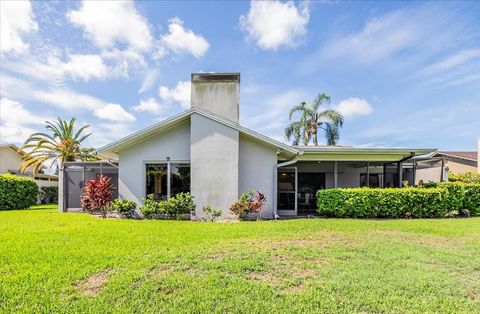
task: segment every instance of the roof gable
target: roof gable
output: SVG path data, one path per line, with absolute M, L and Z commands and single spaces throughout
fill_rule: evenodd
M 203 116 L 211 120 L 232 128 L 237 130 L 241 133 L 268 145 L 287 151 L 293 154 L 298 154 L 298 150 L 290 146 L 272 139 L 242 126 L 236 123 L 209 112 L 195 108 L 193 108 L 153 125 L 100 148 L 96 151 L 101 155 L 110 158 L 114 158 L 117 152 L 147 138 L 164 132 L 171 128 L 176 126 L 181 123 L 190 119 L 191 115 L 195 113 Z

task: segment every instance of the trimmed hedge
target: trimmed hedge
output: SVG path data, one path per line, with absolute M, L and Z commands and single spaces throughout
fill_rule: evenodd
M 36 204 L 37 203 L 38 187 L 36 183 L 32 179 L 17 176 L 10 174 L 0 175 L 0 210 L 26 209 Z
M 355 188 L 351 189 L 337 189 L 319 190 L 317 193 L 317 210 L 319 214 L 331 217 L 374 218 L 433 218 L 444 217 L 449 211 L 449 192 L 443 188 L 387 188 L 383 189 L 363 188 Z
M 317 212 L 322 215 L 333 217 L 384 218 L 434 218 L 464 215 L 480 215 L 480 184 L 455 182 L 440 182 L 438 183 L 429 183 L 419 187 L 375 189 L 369 188 L 339 189 L 321 190 L 317 191 Z
M 430 182 L 422 186 L 425 188 L 443 188 L 449 191 L 449 206 L 450 210 L 468 210 L 471 216 L 480 214 L 480 184 L 478 183 L 447 182 L 438 182 L 434 183 Z
M 58 202 L 58 187 L 56 186 L 43 186 L 41 187 L 40 188 L 39 195 L 39 199 L 41 204 L 57 204 Z

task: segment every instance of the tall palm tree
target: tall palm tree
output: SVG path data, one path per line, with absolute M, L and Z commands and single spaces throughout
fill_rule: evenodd
M 19 152 L 25 152 L 20 167 L 20 171 L 24 172 L 29 168 L 33 168 L 33 172 L 37 173 L 40 168 L 48 164 L 53 165 L 57 164 L 61 167 L 65 161 L 74 161 L 79 160 L 83 161 L 98 160 L 94 152 L 93 148 L 85 148 L 81 147 L 81 143 L 91 135 L 92 133 L 84 134 L 89 125 L 82 126 L 75 133 L 75 118 L 70 119 L 70 121 L 65 121 L 58 117 L 56 121 L 51 122 L 47 120 L 45 128 L 50 132 L 46 133 L 37 132 L 31 135 L 19 149 Z
M 324 93 L 322 93 L 314 100 L 313 105 L 305 102 L 300 103 L 292 108 L 289 113 L 289 120 L 292 120 L 293 115 L 298 112 L 301 113 L 300 119 L 291 123 L 285 130 L 286 139 L 292 140 L 293 145 L 298 145 L 301 141 L 304 145 L 308 145 L 312 139 L 314 145 L 318 145 L 317 134 L 320 128 L 325 131 L 327 145 L 335 145 L 339 138 L 339 131 L 342 126 L 344 121 L 343 116 L 340 112 L 332 109 L 325 110 L 321 110 L 322 108 L 330 103 L 330 97 Z

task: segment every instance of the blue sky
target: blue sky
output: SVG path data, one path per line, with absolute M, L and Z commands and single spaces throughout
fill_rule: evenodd
M 79 124 L 90 124 L 93 132 L 88 145 L 101 146 L 186 109 L 189 103 L 189 81 L 191 72 L 241 72 L 241 124 L 283 142 L 283 130 L 288 122 L 288 109 L 295 104 L 313 99 L 320 92 L 327 92 L 332 98 L 330 106 L 345 114 L 339 145 L 398 147 L 431 147 L 446 150 L 474 150 L 480 130 L 480 4 L 475 2 L 247 2 L 156 2 L 152 1 L 126 2 L 39 2 L 1 1 L 0 140 L 20 144 L 31 132 L 42 130 L 46 119 L 77 117 Z

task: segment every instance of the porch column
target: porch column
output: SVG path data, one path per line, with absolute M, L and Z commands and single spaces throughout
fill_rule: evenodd
M 369 161 L 367 161 L 366 164 L 366 186 L 369 187 L 370 187 L 369 182 Z
M 412 158 L 413 164 L 413 180 L 412 185 L 415 186 L 416 184 L 416 171 L 417 165 L 415 160 L 413 159 Z
M 337 188 L 338 186 L 338 162 L 336 161 L 335 160 L 333 165 L 334 167 L 333 171 L 334 179 L 334 188 Z
M 441 182 L 445 181 L 445 180 L 444 176 L 445 178 L 444 172 L 445 174 L 445 158 L 443 157 L 441 161 L 441 176 L 440 180 Z
M 397 164 L 398 181 L 398 187 L 402 187 L 403 168 L 403 162 L 399 161 Z

